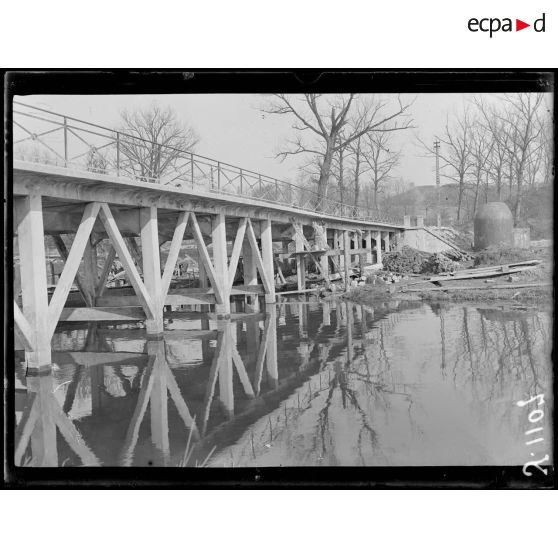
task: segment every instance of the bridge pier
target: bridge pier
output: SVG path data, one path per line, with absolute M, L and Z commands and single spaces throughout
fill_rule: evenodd
M 225 215 L 222 212 L 213 217 L 212 222 L 213 263 L 215 271 L 215 277 L 222 300 L 216 303 L 215 308 L 217 315 L 224 318 L 229 317 L 231 312 L 230 299 L 230 289 L 229 284 L 232 283 L 229 273 L 227 258 L 227 245 Z
M 378 264 L 382 264 L 382 248 L 381 244 L 382 240 L 382 233 L 381 231 L 377 231 L 375 235 L 376 249 L 376 263 Z
M 257 286 L 258 283 L 257 278 L 257 269 L 256 258 L 249 241 L 246 237 L 244 240 L 242 249 L 243 253 L 243 279 L 244 285 L 250 287 Z M 257 295 L 252 295 L 248 294 L 246 297 L 246 311 L 255 313 L 259 311 L 259 299 Z
M 20 338 L 25 350 L 28 373 L 50 372 L 51 366 L 51 336 L 49 332 L 49 307 L 47 289 L 46 264 L 43 218 L 42 198 L 40 194 L 34 193 L 19 199 L 15 200 L 15 206 L 20 262 L 22 301 L 22 312 L 14 301 L 14 312 L 16 335 Z
M 146 319 L 145 324 L 148 335 L 153 336 L 162 336 L 163 330 L 163 315 L 164 297 L 162 291 L 159 243 L 157 207 L 153 206 L 140 209 L 141 248 L 144 282 L 152 302 L 154 314 L 152 318 Z
M 261 233 L 262 256 L 264 272 L 267 276 L 268 287 L 266 288 L 265 301 L 267 305 L 276 303 L 275 288 L 274 258 L 273 249 L 272 226 L 271 220 L 268 218 L 262 222 Z
M 175 206 L 161 202 L 162 197 L 121 197 L 118 188 L 100 197 L 96 188 L 81 191 L 73 198 L 72 185 L 65 183 L 64 192 L 38 182 L 36 187 L 20 182 L 15 199 L 15 226 L 20 256 L 22 307 L 14 306 L 18 346 L 26 350 L 28 366 L 33 370 L 51 366 L 50 342 L 58 321 L 144 321 L 148 336 L 161 337 L 164 331 L 164 309 L 175 305 L 214 306 L 217 319 L 230 318 L 233 296 L 246 296 L 246 310 L 251 313 L 259 312 L 258 296 L 263 295 L 268 314 L 276 302 L 274 244 L 285 240 L 291 226 L 294 230 L 298 286 L 301 291 L 306 285 L 306 257 L 310 258 L 329 285 L 330 266 L 345 279 L 345 288 L 349 288 L 351 265 L 356 262 L 362 268 L 371 259 L 372 237 L 376 240 L 377 260 L 381 262 L 383 237 L 388 250 L 394 233 L 372 224 L 344 223 L 340 220 L 292 215 L 285 219 L 282 215 L 283 208 L 266 211 L 250 208 L 249 216 L 239 216 L 239 208 L 229 211 L 226 205 L 196 210 L 179 206 L 185 194 L 172 192 L 178 199 Z M 184 238 L 198 251 L 200 284 L 197 288 L 170 287 Z M 44 237 L 51 235 L 66 262 L 49 304 L 48 299 Z M 120 262 L 131 286 L 105 290 L 115 256 Z M 234 285 L 238 265 L 244 268 L 244 284 Z M 161 246 L 171 241 L 163 270 L 161 263 Z M 71 246 L 62 240 L 62 235 L 73 235 Z M 105 257 L 101 270 L 98 266 L 99 257 Z M 42 201 L 46 194 L 48 201 L 45 210 Z M 71 292 L 74 283 L 80 292 Z M 98 249 L 103 246 L 102 256 Z

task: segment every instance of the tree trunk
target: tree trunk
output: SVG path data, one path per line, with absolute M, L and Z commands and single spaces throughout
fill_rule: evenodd
M 501 174 L 502 174 L 500 169 L 499 168 L 497 172 L 496 181 L 497 197 L 498 201 L 502 201 L 502 178 Z
M 360 184 L 359 177 L 360 169 L 359 171 L 360 163 L 360 158 L 358 150 L 356 154 L 355 165 L 355 172 L 354 176 L 355 188 L 355 195 L 354 202 L 355 208 L 359 209 L 358 208 L 360 192 Z
M 339 153 L 339 179 L 338 184 L 339 194 L 339 198 L 343 203 L 344 197 L 344 150 L 340 148 Z
M 326 145 L 326 152 L 323 161 L 320 166 L 320 174 L 318 184 L 318 197 L 316 205 L 317 210 L 323 209 L 325 198 L 327 195 L 327 189 L 330 176 L 334 150 L 333 149 L 333 142 L 328 141 Z
M 461 176 L 459 183 L 458 199 L 457 216 L 457 222 L 460 222 L 461 212 L 462 201 L 463 197 L 463 193 L 464 187 L 463 179 Z
M 522 191 L 523 171 L 523 164 L 521 164 L 518 170 L 517 183 L 517 197 L 514 210 L 514 221 L 516 226 L 518 226 L 520 221 L 521 213 L 521 195 Z
M 477 178 L 477 183 L 476 183 L 474 199 L 473 208 L 473 216 L 476 214 L 478 205 L 478 201 L 480 185 L 480 182 Z

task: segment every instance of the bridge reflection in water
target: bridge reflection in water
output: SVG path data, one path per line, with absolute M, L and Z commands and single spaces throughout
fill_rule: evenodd
M 97 323 L 69 330 L 59 328 L 53 339 L 53 375 L 28 377 L 19 362 L 16 402 L 17 423 L 15 461 L 24 466 L 189 466 L 449 464 L 466 456 L 476 464 L 523 464 L 525 422 L 513 402 L 534 391 L 550 393 L 550 317 L 544 313 L 513 312 L 457 306 L 426 305 L 420 302 L 382 303 L 373 308 L 340 301 L 333 303 L 284 303 L 268 306 L 268 313 L 213 321 L 205 314 L 173 312 L 162 340 L 151 340 L 134 324 L 117 325 Z

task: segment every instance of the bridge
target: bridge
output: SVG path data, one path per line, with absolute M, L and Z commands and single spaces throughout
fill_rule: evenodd
M 327 285 L 334 277 L 341 278 L 348 289 L 351 267 L 382 262 L 382 253 L 395 248 L 408 225 L 329 199 L 316 199 L 315 195 L 293 184 L 190 152 L 180 152 L 169 167 L 154 177 L 133 162 L 130 153 L 140 148 L 168 153 L 169 147 L 62 114 L 15 102 L 13 113 L 13 171 L 14 233 L 19 261 L 14 302 L 15 339 L 25 349 L 28 374 L 47 372 L 52 364 L 51 339 L 60 321 L 144 321 L 148 336 L 163 336 L 165 308 L 178 305 L 213 305 L 216 319 L 231 319 L 231 302 L 239 297 L 245 300 L 248 312 L 260 313 L 260 295 L 264 299 L 266 310 L 273 313 L 277 282 L 284 281 L 278 261 L 295 258 L 298 291 L 305 291 L 307 262 L 311 261 Z M 199 287 L 183 288 L 173 279 L 184 240 L 196 248 L 199 265 Z M 45 240 L 49 236 L 65 263 L 52 293 L 47 282 Z M 116 256 L 123 267 L 131 287 L 107 290 L 107 281 Z M 242 260 L 242 284 L 234 283 Z

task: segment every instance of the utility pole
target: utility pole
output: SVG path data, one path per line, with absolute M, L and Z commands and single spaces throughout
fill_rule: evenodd
M 439 163 L 439 157 L 440 141 L 435 139 L 434 144 L 436 163 L 436 174 L 437 200 L 438 211 L 437 214 L 437 227 L 440 228 L 441 226 L 441 213 L 440 190 L 440 186 Z

